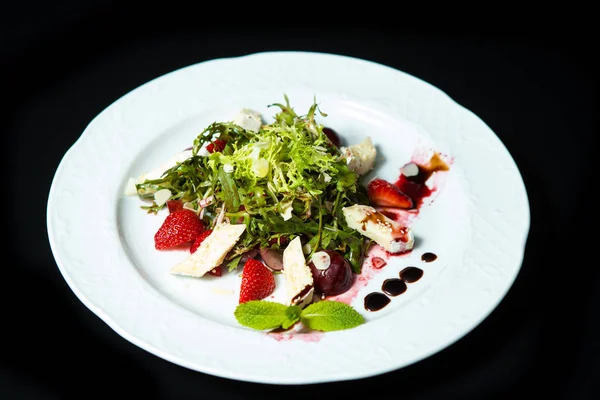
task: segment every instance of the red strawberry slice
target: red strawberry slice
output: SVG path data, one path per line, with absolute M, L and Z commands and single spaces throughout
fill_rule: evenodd
M 173 213 L 175 212 L 183 209 L 183 202 L 180 200 L 167 200 L 167 206 L 169 213 Z
M 269 269 L 261 262 L 255 259 L 249 259 L 246 263 L 243 268 L 242 278 L 240 291 L 239 304 L 249 301 L 262 299 L 272 294 L 275 288 L 275 280 L 273 275 Z
M 155 244 L 155 248 L 159 250 L 168 249 L 196 239 L 205 229 L 204 225 L 195 212 L 186 209 L 182 209 L 168 215 L 154 237 Z
M 194 253 L 205 239 L 212 233 L 212 229 L 208 229 L 201 233 L 194 241 L 191 247 L 190 248 L 190 253 Z M 212 270 L 208 272 L 210 274 L 214 276 L 222 276 L 221 266 L 217 266 L 219 267 L 216 267 Z
M 402 192 L 399 188 L 388 182 L 380 178 L 376 178 L 369 182 L 367 189 L 367 192 L 369 199 L 374 205 L 379 206 L 393 207 L 405 209 L 413 208 L 413 203 L 412 199 Z
M 378 269 L 380 269 L 384 267 L 387 263 L 383 258 L 379 257 L 373 257 L 372 260 L 373 268 Z
M 211 228 L 207 230 L 203 231 L 200 235 L 196 237 L 193 243 L 190 248 L 190 253 L 194 253 L 205 239 L 212 233 L 212 232 Z
M 217 139 L 212 142 L 208 144 L 206 148 L 209 153 L 217 152 L 221 152 L 224 150 L 226 143 L 225 141 L 218 139 Z

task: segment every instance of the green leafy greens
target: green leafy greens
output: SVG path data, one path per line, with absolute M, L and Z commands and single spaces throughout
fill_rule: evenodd
M 227 258 L 231 270 L 238 265 L 240 255 L 256 247 L 277 247 L 281 236 L 287 236 L 290 240 L 299 234 L 310 244 L 311 253 L 326 249 L 338 250 L 349 261 L 354 271 L 359 273 L 363 255 L 368 245 L 368 239 L 346 225 L 341 208 L 355 204 L 369 204 L 363 186 L 359 184 L 357 174 L 349 169 L 339 150 L 323 132 L 323 125 L 314 120 L 316 112 L 325 117 L 315 101 L 305 115 L 297 115 L 285 95 L 285 104 L 271 104 L 281 110 L 275 114 L 273 123 L 262 125 L 258 132 L 247 130 L 230 122 L 214 122 L 201 132 L 193 142 L 191 157 L 163 173 L 159 179 L 147 180 L 136 185 L 138 196 L 154 202 L 144 208 L 149 212 L 157 213 L 165 205 L 157 205 L 153 200 L 153 194 L 162 189 L 171 190 L 170 200 L 180 200 L 196 210 L 204 209 L 201 215 L 208 226 L 213 226 L 221 213 L 233 223 L 246 223 L 246 230 Z M 218 139 L 225 144 L 222 151 L 215 151 L 205 156 L 199 154 L 203 148 Z
M 328 331 L 333 331 L 353 328 L 364 323 L 364 319 L 353 307 L 341 302 L 325 300 L 311 304 L 304 309 L 297 306 L 289 306 L 279 303 L 261 300 L 255 300 L 239 304 L 234 313 L 237 320 L 241 325 L 258 330 L 263 330 L 279 328 L 287 329 L 299 321 L 306 327 L 313 330 Z

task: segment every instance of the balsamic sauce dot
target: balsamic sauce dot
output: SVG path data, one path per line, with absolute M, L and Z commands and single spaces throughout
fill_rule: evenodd
M 437 259 L 437 255 L 428 251 L 421 256 L 421 260 L 425 262 L 431 262 Z
M 383 308 L 389 304 L 391 299 L 382 293 L 374 292 L 367 295 L 364 300 L 364 305 L 366 310 L 371 311 L 377 311 Z
M 403 293 L 407 290 L 407 286 L 405 282 L 400 279 L 394 278 L 392 279 L 386 279 L 383 283 L 382 287 L 382 291 L 386 294 L 390 296 L 397 296 Z
M 400 271 L 399 275 L 401 279 L 405 282 L 409 283 L 413 283 L 419 280 L 423 275 L 423 270 L 419 268 L 411 266 L 409 266 Z

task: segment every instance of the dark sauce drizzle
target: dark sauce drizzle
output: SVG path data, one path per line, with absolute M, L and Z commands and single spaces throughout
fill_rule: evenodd
M 386 294 L 394 297 L 404 293 L 407 289 L 406 283 L 413 283 L 419 280 L 423 276 L 424 272 L 422 269 L 413 266 L 409 266 L 400 271 L 399 275 L 400 279 L 396 278 L 386 279 L 382 285 L 382 291 L 385 293 L 375 292 L 369 293 L 364 299 L 364 306 L 367 311 L 376 311 L 380 310 L 389 304 L 391 300 Z M 422 255 L 421 259 L 425 262 L 433 262 L 438 256 L 433 253 L 427 252 Z
M 437 259 L 437 255 L 428 251 L 421 256 L 421 260 L 425 262 L 431 262 Z
M 383 282 L 382 289 L 383 292 L 390 296 L 397 296 L 403 293 L 407 290 L 407 286 L 405 282 L 400 279 L 395 278 L 391 279 L 387 279 Z
M 419 280 L 423 275 L 423 270 L 419 268 L 410 266 L 405 268 L 399 273 L 400 279 L 407 283 L 413 283 Z
M 377 311 L 383 308 L 392 301 L 386 296 L 382 293 L 374 292 L 367 295 L 364 300 L 364 305 L 366 310 L 371 311 Z

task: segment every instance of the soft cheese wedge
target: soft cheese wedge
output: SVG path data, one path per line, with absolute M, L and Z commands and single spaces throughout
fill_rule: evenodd
M 201 244 L 196 251 L 183 261 L 171 268 L 171 273 L 196 277 L 200 277 L 221 264 L 227 254 L 236 243 L 245 230 L 246 224 L 220 224 L 215 227 L 213 231 Z
M 345 147 L 341 147 L 340 150 L 347 163 L 348 167 L 359 175 L 363 175 L 372 169 L 374 165 L 377 153 L 370 137 L 366 137 L 361 143 Z
M 410 228 L 405 227 L 389 218 L 384 215 L 372 207 L 363 205 L 355 205 L 342 208 L 344 216 L 349 227 L 356 230 L 374 241 L 390 253 L 398 253 L 410 250 L 414 245 L 414 236 Z
M 259 131 L 262 124 L 261 114 L 258 112 L 250 109 L 244 108 L 238 113 L 234 119 L 233 123 L 241 127 L 246 130 L 257 132 Z
M 283 253 L 283 273 L 285 277 L 286 287 L 286 303 L 290 305 L 296 305 L 303 307 L 312 302 L 314 291 L 314 286 L 312 273 L 306 262 L 302 248 L 300 237 L 296 237 L 288 244 Z

